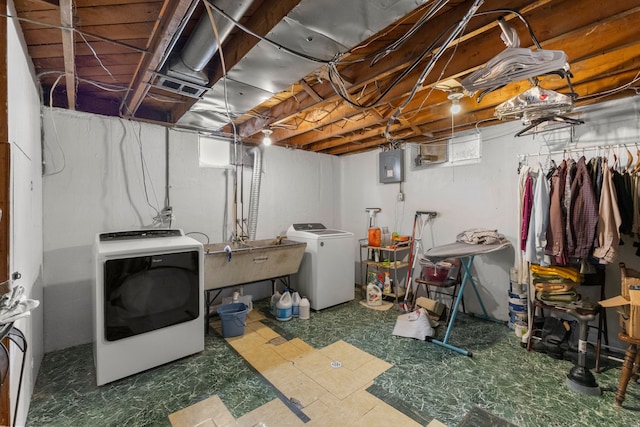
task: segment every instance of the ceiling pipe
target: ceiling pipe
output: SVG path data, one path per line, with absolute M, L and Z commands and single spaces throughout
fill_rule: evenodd
M 208 14 L 205 10 L 192 33 L 183 48 L 171 61 L 167 71 L 168 76 L 203 86 L 208 84 L 209 80 L 207 74 L 202 71 L 218 50 L 218 43 Z M 216 5 L 236 20 L 240 20 L 253 2 L 249 0 L 217 0 Z M 218 19 L 214 16 L 216 28 L 222 44 L 233 28 L 233 23 L 226 19 Z

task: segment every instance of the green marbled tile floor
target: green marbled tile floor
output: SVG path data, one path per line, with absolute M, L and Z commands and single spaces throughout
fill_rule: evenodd
M 545 355 L 526 351 L 506 326 L 462 315 L 458 317 L 449 342 L 473 351 L 472 359 L 433 344 L 391 335 L 398 312 L 371 310 L 354 301 L 318 313 L 312 312 L 311 319 L 280 322 L 270 317 L 264 322 L 287 339 L 298 337 L 318 349 L 341 339 L 394 365 L 378 377 L 368 391 L 425 425 L 434 418 L 450 426 L 457 426 L 472 409 L 481 409 L 517 426 L 640 426 L 640 385 L 629 384 L 624 409 L 614 407 L 613 403 L 621 367 L 614 363 L 595 376 L 604 393 L 598 397 L 581 395 L 567 388 L 564 381 L 572 363 L 553 359 Z M 236 418 L 277 397 L 277 392 L 216 334 L 206 336 L 204 352 L 101 387 L 96 387 L 91 345 L 84 345 L 48 354 L 44 358 L 32 399 L 28 420 L 29 426 L 168 426 L 168 414 L 213 395 L 218 395 Z M 265 310 L 266 300 L 255 304 L 255 310 Z

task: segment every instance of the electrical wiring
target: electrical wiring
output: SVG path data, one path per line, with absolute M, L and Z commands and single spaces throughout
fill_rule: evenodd
M 352 100 L 341 78 L 340 80 L 339 78 L 339 73 L 334 63 L 329 65 L 329 81 L 333 89 L 344 101 L 357 108 L 363 108 L 367 109 L 375 106 L 402 80 L 411 72 L 415 69 L 420 62 L 430 53 L 435 49 L 437 43 L 446 33 L 441 33 L 427 48 L 423 50 L 419 56 L 406 68 L 398 75 L 378 97 L 366 104 L 361 104 L 358 102 Z M 338 82 L 333 79 L 339 79 Z
M 432 85 L 429 90 L 427 94 L 424 96 L 422 101 L 418 108 L 409 116 L 404 118 L 406 120 L 410 120 L 418 114 L 422 109 L 425 103 L 429 98 L 433 92 L 436 88 L 436 86 Z M 446 63 L 442 69 L 441 73 L 435 81 L 437 82 L 441 80 L 446 70 L 453 59 L 456 53 L 461 40 L 459 39 L 455 44 L 454 48 Z
M 375 55 L 370 65 L 374 65 L 389 54 L 395 51 L 400 47 L 424 25 L 429 20 L 434 17 L 437 12 L 448 3 L 448 0 L 440 0 L 431 6 L 431 7 L 407 32 L 398 39 L 389 45 L 381 52 Z
M 382 55 L 380 59 L 390 52 L 396 49 L 407 39 L 421 26 L 437 12 L 447 2 L 441 0 L 436 3 L 421 18 L 409 31 L 409 35 L 405 35 L 398 41 L 393 43 L 388 47 L 359 59 L 350 61 L 340 61 L 339 58 L 345 55 L 345 53 L 338 53 L 331 59 L 326 59 L 318 58 L 295 51 L 284 46 L 256 33 L 247 28 L 220 9 L 209 0 L 205 0 L 206 5 L 220 14 L 239 28 L 249 34 L 283 51 L 298 57 L 314 62 L 327 65 L 329 70 L 329 77 L 330 83 L 334 91 L 342 98 L 356 108 L 369 108 L 375 105 L 416 66 L 425 55 L 432 50 L 434 43 L 422 53 L 417 61 L 416 61 L 396 79 L 376 101 L 367 105 L 361 105 L 357 102 L 351 100 L 343 80 L 340 75 L 337 65 L 351 64 L 365 61 L 372 57 L 375 59 L 376 55 Z
M 148 50 L 140 48 L 115 40 L 109 39 L 105 37 L 99 35 L 81 31 L 76 28 L 72 27 L 68 27 L 60 25 L 51 24 L 26 18 L 11 15 L 0 13 L 0 17 L 2 17 L 25 22 L 50 28 L 65 30 L 70 30 L 81 35 L 82 35 L 98 39 L 99 40 L 130 49 L 140 53 L 147 54 L 151 54 Z
M 80 36 L 87 46 L 88 46 L 96 60 L 97 60 L 102 69 L 104 69 L 107 74 L 113 79 L 111 80 L 117 81 L 117 80 L 110 71 L 103 63 L 96 52 L 91 45 L 86 39 L 82 33 L 79 33 Z
M 240 23 L 217 6 L 210 1 L 212 0 L 205 0 L 204 3 L 210 8 L 214 10 L 243 31 L 271 45 L 277 49 L 306 60 L 313 62 L 324 64 L 328 64 L 333 60 L 317 58 L 300 52 L 295 51 L 256 33 Z M 213 17 L 209 19 L 213 21 Z
M 385 137 L 390 141 L 395 141 L 391 137 L 388 131 L 392 123 L 396 121 L 401 113 L 403 108 L 410 103 L 417 91 L 424 81 L 426 77 L 432 70 L 436 63 L 444 53 L 446 49 L 458 35 L 462 33 L 470 20 L 475 14 L 484 1 L 482 0 L 475 0 L 463 18 L 438 50 L 432 57 L 427 65 L 424 69 L 409 95 L 401 105 L 396 110 L 393 115 L 389 118 L 385 132 Z
M 227 84 L 227 71 L 224 56 L 222 49 L 222 44 L 219 35 L 216 23 L 211 11 L 212 5 L 207 1 L 204 2 L 205 8 L 208 14 L 209 19 L 211 23 L 218 46 L 218 51 L 223 72 L 223 86 L 225 110 L 227 115 L 227 117 L 231 124 L 233 129 L 234 139 L 237 134 L 237 130 L 234 122 L 231 118 L 231 113 L 230 113 L 228 97 Z
M 537 38 L 534 33 L 532 28 L 530 24 L 523 14 L 513 9 L 492 9 L 492 10 L 481 12 L 476 13 L 476 16 L 480 16 L 498 13 L 504 13 L 513 14 L 519 18 L 525 25 L 532 40 L 537 49 L 541 50 L 542 48 Z
M 244 196 L 244 161 L 240 167 L 238 166 L 239 153 L 243 152 L 243 140 L 238 138 L 237 128 L 234 121 L 231 119 L 231 115 L 229 107 L 227 84 L 227 70 L 224 58 L 224 54 L 222 44 L 222 40 L 220 39 L 216 23 L 211 10 L 213 6 L 206 0 L 204 3 L 218 46 L 218 50 L 223 74 L 223 88 L 225 109 L 228 119 L 231 124 L 233 133 L 234 143 L 235 170 L 234 177 L 234 219 L 233 217 L 235 239 L 243 238 L 245 235 L 243 224 L 244 212 L 241 212 L 240 220 L 238 220 L 237 203 L 238 185 L 238 173 L 240 168 L 240 203 L 244 211 L 243 194 Z
M 640 80 L 640 70 L 629 82 L 625 84 L 618 87 L 596 93 L 591 94 L 582 96 L 578 98 L 579 100 L 592 99 L 597 99 L 601 98 L 629 89 L 638 92 L 637 88 L 633 87 L 632 85 Z
M 161 216 L 160 212 L 157 207 L 151 204 L 149 197 L 147 186 L 147 175 L 150 175 L 148 169 L 145 158 L 143 150 L 141 138 L 142 124 L 138 123 L 139 126 L 137 134 L 134 130 L 133 133 L 135 135 L 139 150 L 140 156 L 141 167 L 143 188 L 147 205 L 155 211 L 156 215 L 153 219 L 155 224 L 157 224 L 158 220 Z M 151 181 L 151 188 L 157 205 L 159 206 L 155 189 L 153 185 L 153 181 Z M 129 122 L 132 123 L 133 127 L 133 122 Z
M 204 236 L 206 239 L 206 244 L 209 244 L 210 242 L 209 236 L 205 233 L 197 231 L 191 231 L 193 232 L 189 232 L 185 233 L 185 235 L 189 235 L 196 234 Z
M 405 21 L 413 17 L 414 14 L 417 14 L 417 9 L 412 12 L 406 15 L 395 23 L 392 27 L 383 33 L 380 33 L 375 36 L 367 41 L 367 42 L 357 46 L 349 50 L 349 53 L 353 54 L 356 51 L 365 48 L 378 39 L 386 36 L 399 26 Z
M 533 42 L 539 50 L 541 48 L 540 44 L 535 35 L 529 22 L 520 12 L 510 9 L 496 9 L 494 10 L 473 13 L 473 16 L 478 16 L 496 13 L 511 13 L 518 17 L 525 25 L 530 35 Z M 405 102 L 388 121 L 385 131 L 385 135 L 390 141 L 394 141 L 390 136 L 389 132 L 391 124 L 395 121 L 394 116 L 399 115 L 402 108 L 409 102 L 405 101 Z M 570 78 L 569 72 L 565 74 L 566 78 L 572 94 L 575 94 Z M 418 85 L 415 85 L 412 93 L 407 99 L 412 98 L 417 90 Z M 428 98 L 434 88 L 432 88 L 423 101 L 424 102 Z M 447 64 L 452 60 L 453 54 Z M 446 70 L 446 64 L 442 71 Z M 443 74 L 441 73 L 439 80 Z M 458 45 L 456 43 L 456 50 Z
M 59 170 L 49 173 L 44 173 L 43 176 L 52 176 L 60 173 L 65 170 L 66 166 L 66 156 L 62 147 L 60 143 L 60 140 L 57 128 L 53 114 L 53 92 L 55 88 L 61 79 L 65 74 L 61 74 L 55 81 L 49 94 L 49 106 L 51 114 L 51 121 L 54 132 L 55 140 L 56 144 L 60 151 L 62 158 L 62 165 Z
M 77 81 L 86 83 L 97 87 L 102 90 L 109 92 L 125 92 L 128 90 L 125 86 L 107 83 L 93 81 L 93 80 L 77 77 L 76 78 Z M 36 76 L 40 81 L 40 77 L 51 74 L 59 74 L 64 76 L 67 73 L 64 71 L 53 70 L 40 73 Z

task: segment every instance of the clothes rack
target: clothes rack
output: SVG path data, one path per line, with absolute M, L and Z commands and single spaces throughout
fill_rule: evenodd
M 552 156 L 563 155 L 580 152 L 584 153 L 584 151 L 603 151 L 610 150 L 614 148 L 619 152 L 620 149 L 624 147 L 626 148 L 627 144 L 610 144 L 604 145 L 589 146 L 577 148 L 570 148 L 562 150 L 551 151 L 544 153 L 540 152 L 536 153 L 518 154 L 518 159 L 521 161 L 525 161 L 529 157 Z

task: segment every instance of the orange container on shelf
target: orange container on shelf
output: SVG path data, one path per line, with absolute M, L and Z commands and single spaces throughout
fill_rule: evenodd
M 380 247 L 381 243 L 381 229 L 378 227 L 370 227 L 368 230 L 368 244 L 369 246 Z

